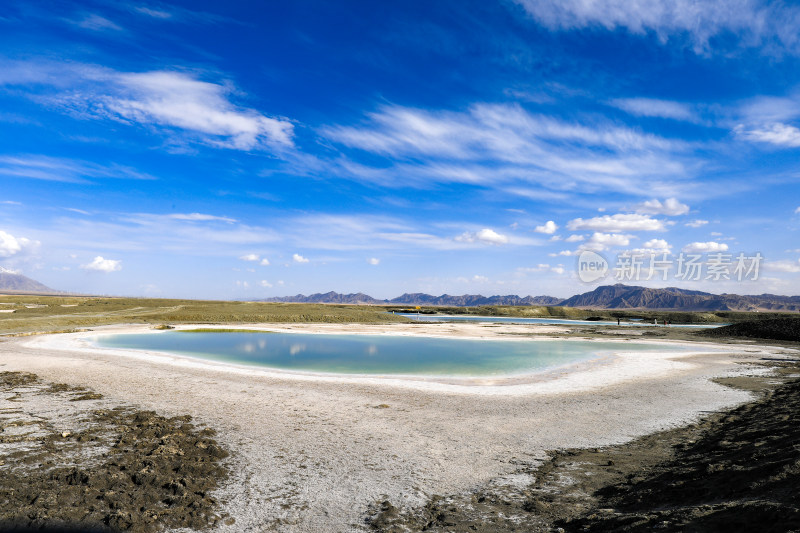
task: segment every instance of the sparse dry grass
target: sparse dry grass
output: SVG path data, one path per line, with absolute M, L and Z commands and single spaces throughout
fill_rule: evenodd
M 5 295 L 0 297 L 3 302 L 13 304 L 14 313 L 0 315 L 0 334 L 67 331 L 75 328 L 124 323 L 165 324 L 210 324 L 279 323 L 317 322 L 322 323 L 361 323 L 406 322 L 405 318 L 387 313 L 383 307 L 341 305 L 185 300 L 124 298 L 29 296 Z

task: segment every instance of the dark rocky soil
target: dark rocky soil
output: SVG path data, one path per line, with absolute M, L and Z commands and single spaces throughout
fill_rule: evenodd
M 597 449 L 577 449 L 555 452 L 543 465 L 522 466 L 518 472 L 532 475 L 535 481 L 525 487 L 499 489 L 488 485 L 467 493 L 433 497 L 420 508 L 398 508 L 389 501 L 377 502 L 370 510 L 366 524 L 375 531 L 488 532 L 541 532 L 682 531 L 709 532 L 800 531 L 800 383 L 797 362 L 778 363 L 777 376 L 719 380 L 761 393 L 761 399 L 726 413 L 713 414 L 693 426 L 653 434 L 623 445 Z
M 212 493 L 228 474 L 221 461 L 228 454 L 214 441 L 214 430 L 195 427 L 188 416 L 167 418 L 153 412 L 124 407 L 110 407 L 97 402 L 103 397 L 91 391 L 62 384 L 44 384 L 32 373 L 0 372 L 0 389 L 4 402 L 0 414 L 0 531 L 117 531 L 148 532 L 181 527 L 204 529 L 226 519 Z M 73 429 L 64 430 L 66 423 Z
M 702 331 L 696 334 L 708 337 L 740 337 L 753 338 L 800 342 L 800 317 L 787 317 L 785 318 L 778 318 L 761 320 L 747 321 Z

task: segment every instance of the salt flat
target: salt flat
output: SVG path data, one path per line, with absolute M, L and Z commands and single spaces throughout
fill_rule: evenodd
M 594 365 L 582 365 L 556 373 L 499 385 L 291 374 L 212 363 L 161 354 L 99 349 L 88 346 L 85 337 L 99 333 L 147 331 L 145 326 L 96 327 L 94 332 L 14 338 L 0 342 L 0 363 L 3 369 L 34 372 L 44 379 L 87 386 L 111 399 L 169 415 L 188 414 L 219 431 L 218 440 L 232 452 L 233 476 L 219 496 L 236 521 L 229 531 L 337 531 L 360 530 L 368 504 L 384 498 L 399 504 L 420 504 L 426 496 L 464 490 L 489 481 L 521 483 L 511 475 L 519 463 L 532 463 L 544 457 L 546 450 L 566 447 L 607 445 L 692 420 L 707 411 L 722 409 L 749 400 L 749 394 L 710 382 L 710 378 L 756 370 L 740 363 L 781 354 L 782 348 L 697 344 L 698 352 L 620 356 Z M 509 333 L 543 333 L 553 337 L 563 331 L 559 327 L 433 323 L 376 325 L 258 324 L 258 330 L 444 336 L 493 339 Z

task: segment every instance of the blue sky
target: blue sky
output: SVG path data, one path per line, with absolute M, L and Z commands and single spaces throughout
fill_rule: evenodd
M 758 279 L 650 279 L 636 284 L 684 287 L 718 292 L 800 294 L 800 6 L 751 0 L 650 2 L 559 0 L 400 2 L 10 2 L 0 16 L 0 267 L 25 274 L 61 290 L 102 294 L 210 298 L 252 298 L 323 291 L 364 292 L 383 299 L 406 292 L 506 294 L 570 296 L 614 279 L 585 284 L 576 277 L 576 258 L 584 249 L 600 253 L 613 265 L 621 253 L 763 255 Z

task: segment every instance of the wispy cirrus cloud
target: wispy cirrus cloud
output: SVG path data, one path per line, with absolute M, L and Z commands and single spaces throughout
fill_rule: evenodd
M 399 106 L 385 106 L 368 115 L 365 123 L 353 126 L 329 126 L 319 129 L 322 135 L 345 147 L 382 156 L 386 159 L 386 164 L 372 166 L 344 161 L 339 168 L 340 174 L 390 185 L 408 185 L 438 183 L 465 183 L 502 188 L 507 191 L 524 190 L 531 194 L 530 187 L 536 186 L 551 190 L 592 192 L 608 190 L 641 196 L 644 190 L 633 177 L 647 179 L 649 193 L 658 192 L 673 196 L 691 172 L 686 162 L 691 159 L 687 143 L 616 125 L 606 120 L 588 116 L 584 123 L 566 121 L 549 116 L 531 113 L 518 104 L 481 104 L 472 106 L 463 112 L 418 109 Z
M 738 46 L 773 48 L 776 53 L 800 51 L 800 41 L 797 36 L 800 29 L 800 8 L 790 3 L 770 2 L 759 0 L 710 0 L 702 2 L 691 0 L 654 0 L 647 2 L 631 2 L 627 0 L 516 0 L 530 16 L 542 25 L 552 30 L 568 30 L 588 28 L 599 28 L 611 31 L 621 29 L 637 35 L 655 34 L 663 42 L 687 38 L 696 53 L 708 53 L 713 48 L 711 42 L 714 37 L 736 34 Z
M 268 116 L 254 109 L 237 105 L 232 99 L 236 91 L 230 82 L 203 81 L 197 74 L 183 71 L 162 70 L 145 72 L 122 72 L 93 65 L 37 61 L 19 62 L 3 63 L 0 85 L 15 86 L 33 100 L 52 106 L 84 119 L 109 119 L 127 124 L 148 127 L 167 135 L 183 134 L 192 140 L 217 147 L 243 150 L 266 149 L 276 150 L 292 148 L 294 127 L 290 120 Z
M 95 179 L 120 179 L 153 180 L 158 178 L 130 167 L 114 163 L 106 165 L 82 160 L 54 157 L 37 154 L 18 154 L 16 155 L 0 155 L 0 175 L 13 177 L 76 183 L 88 183 Z
M 766 96 L 760 96 L 741 104 L 734 114 L 733 133 L 742 140 L 763 144 L 771 144 L 778 147 L 793 148 L 800 147 L 800 130 L 796 125 L 800 115 L 800 92 L 796 91 L 784 97 Z
M 735 131 L 741 138 L 752 141 L 794 148 L 800 147 L 800 129 L 792 125 L 780 123 L 771 123 L 749 129 L 742 125 L 737 127 Z
M 611 105 L 636 116 L 665 118 L 682 121 L 697 122 L 699 119 L 696 112 L 690 105 L 680 102 L 638 97 L 640 98 L 625 98 L 615 99 L 610 101 Z

